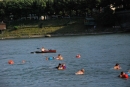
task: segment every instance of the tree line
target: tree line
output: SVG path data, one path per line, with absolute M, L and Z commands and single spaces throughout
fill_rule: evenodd
M 12 14 L 15 21 L 16 20 L 22 17 L 26 17 L 30 14 L 34 14 L 38 16 L 38 18 L 42 15 L 59 15 L 66 16 L 64 15 L 75 16 L 86 16 L 86 12 L 88 14 L 92 14 L 93 7 L 94 8 L 96 8 L 99 12 L 101 7 L 106 7 L 112 5 L 114 6 L 112 7 L 118 7 L 123 6 L 124 9 L 129 9 L 130 7 L 130 0 L 2 0 L 4 1 L 0 1 L 0 20 L 4 20 L 5 19 L 9 20 Z M 108 11 L 110 10 L 108 9 L 107 9 Z

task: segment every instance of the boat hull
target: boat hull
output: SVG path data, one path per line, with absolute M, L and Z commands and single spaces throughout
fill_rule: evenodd
M 33 53 L 56 53 L 56 50 L 49 50 L 45 51 L 40 51 L 30 52 Z

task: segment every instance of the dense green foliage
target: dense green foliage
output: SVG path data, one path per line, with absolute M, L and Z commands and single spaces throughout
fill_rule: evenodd
M 5 1 L 0 1 L 0 19 L 2 20 L 6 19 L 5 18 L 9 20 L 11 17 L 12 14 L 15 21 L 16 20 L 22 17 L 26 17 L 30 14 L 34 14 L 38 16 L 39 18 L 42 15 L 48 14 L 46 15 L 52 15 L 54 14 L 59 15 L 59 14 L 63 16 L 65 15 L 76 16 L 85 16 L 86 12 L 90 13 L 91 14 L 93 8 L 95 8 L 99 10 L 100 10 L 100 7 L 105 7 L 111 4 L 115 6 L 116 7 L 118 7 L 122 5 L 124 6 L 124 9 L 128 9 L 130 6 L 130 0 L 3 0 Z

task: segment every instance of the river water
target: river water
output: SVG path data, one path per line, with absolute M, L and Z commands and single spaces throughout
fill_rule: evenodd
M 130 87 L 130 78 L 126 80 L 127 79 L 122 79 L 117 77 L 120 73 L 122 71 L 127 72 L 130 67 L 130 34 L 111 34 L 107 35 L 99 35 L 77 36 L 58 37 L 44 38 L 22 39 L 0 40 L 0 87 Z M 43 46 L 49 49 L 55 49 L 58 51 L 55 53 L 33 54 L 29 53 L 31 52 L 40 50 L 36 48 L 39 48 Z M 47 61 L 46 58 L 51 56 L 55 57 L 59 54 L 61 54 L 64 58 L 65 59 L 61 61 L 59 60 L 53 60 Z M 58 70 L 53 67 L 55 67 L 60 63 L 65 63 L 67 68 L 65 69 L 67 70 Z M 83 75 L 74 75 L 76 74 L 74 73 L 83 68 L 85 69 L 85 74 Z M 114 70 L 113 67 L 116 63 L 119 63 L 122 68 L 121 70 Z M 13 59 L 14 63 L 15 64 L 9 66 L 8 61 Z M 74 57 L 78 54 L 82 55 L 81 56 L 81 58 L 78 58 Z M 24 59 L 25 63 L 21 63 Z

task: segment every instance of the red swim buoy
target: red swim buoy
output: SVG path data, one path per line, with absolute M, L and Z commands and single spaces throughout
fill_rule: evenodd
M 77 56 L 76 54 L 76 58 L 80 58 L 81 57 L 79 53 Z
M 9 60 L 8 63 L 9 64 L 14 64 L 14 61 L 13 60 Z
M 126 79 L 130 77 L 126 74 L 122 77 L 125 78 L 126 78 Z

